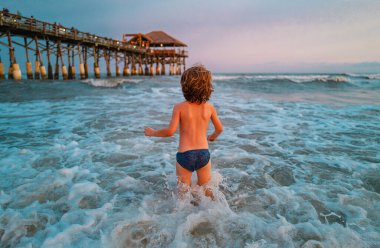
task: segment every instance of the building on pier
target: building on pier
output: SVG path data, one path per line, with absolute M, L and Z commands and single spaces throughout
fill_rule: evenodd
M 184 71 L 186 67 L 185 60 L 186 56 L 187 58 L 187 53 L 185 49 L 188 46 L 184 43 L 162 31 L 153 31 L 146 34 L 123 34 L 123 42 L 127 42 L 125 43 L 142 48 L 151 48 L 151 56 L 156 64 L 156 75 L 166 75 L 166 64 L 169 68 L 169 75 L 179 75 L 183 72 L 181 68 L 182 66 Z

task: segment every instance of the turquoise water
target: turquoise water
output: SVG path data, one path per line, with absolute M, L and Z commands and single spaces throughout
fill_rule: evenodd
M 0 247 L 267 247 L 380 247 L 380 75 L 330 74 L 315 75 L 273 74 L 215 74 L 214 79 L 215 90 L 212 100 L 226 129 L 217 142 L 210 144 L 213 168 L 213 185 L 217 201 L 211 201 L 200 194 L 200 189 L 194 185 L 185 199 L 179 200 L 176 193 L 175 160 L 178 134 L 169 139 L 143 137 L 144 126 L 164 127 L 170 119 L 173 104 L 183 100 L 179 84 L 179 77 L 137 77 L 121 79 L 107 79 L 63 82 L 2 81 L 0 88 Z M 195 198 L 199 202 L 197 206 L 191 203 Z

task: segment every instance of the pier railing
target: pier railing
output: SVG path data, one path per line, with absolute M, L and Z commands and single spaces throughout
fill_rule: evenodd
M 122 50 L 132 50 L 136 52 L 143 53 L 149 52 L 148 49 L 142 48 L 128 44 L 119 40 L 98 36 L 94 34 L 83 32 L 78 30 L 73 27 L 69 28 L 56 23 L 51 23 L 40 21 L 35 19 L 1 11 L 0 14 L 0 26 L 11 28 L 22 35 L 23 34 L 34 34 L 38 36 L 48 36 L 52 40 L 64 40 L 67 42 L 75 43 L 79 42 L 93 44 L 97 46 L 117 49 Z

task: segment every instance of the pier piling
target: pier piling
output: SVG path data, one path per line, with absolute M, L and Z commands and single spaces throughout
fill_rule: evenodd
M 70 45 L 67 45 L 67 52 L 68 68 L 68 79 L 73 79 L 72 77 L 72 73 L 71 58 L 71 52 Z
M 14 53 L 14 49 L 12 45 L 12 41 L 10 32 L 7 32 L 9 49 L 10 57 L 10 68 L 9 73 L 10 71 L 12 75 L 12 79 L 19 80 L 21 80 L 21 71 L 19 66 L 16 62 L 15 54 Z
M 150 69 L 150 76 L 153 76 L 154 74 L 154 68 L 153 63 L 151 60 Z
M 163 59 L 162 58 L 161 65 L 161 75 L 165 75 L 165 64 Z
M 46 50 L 47 54 L 48 68 L 48 79 L 51 80 L 53 79 L 53 73 L 52 66 L 50 58 L 50 45 L 48 40 L 46 40 Z
M 5 77 L 4 66 L 2 62 L 1 57 L 0 58 L 0 79 L 5 79 Z
M 1 55 L 0 58 L 0 79 L 5 79 L 4 65 L 2 61 L 1 60 Z
M 106 50 L 105 48 L 103 51 L 103 54 L 106 64 L 107 77 L 111 77 L 112 76 L 111 72 L 110 63 L 110 55 Z
M 160 75 L 161 73 L 160 72 L 160 68 L 158 59 L 157 58 L 156 65 L 156 75 Z
M 132 69 L 131 67 L 132 76 L 135 76 L 137 73 L 136 72 L 135 57 L 136 56 L 132 55 L 132 64 L 131 65 Z
M 56 60 L 56 61 L 54 73 L 54 79 L 57 80 L 59 79 L 59 58 L 58 49 L 57 47 Z
M 87 55 L 88 57 L 87 51 L 87 47 L 84 47 L 83 57 L 85 76 L 86 80 L 88 77 L 88 70 Z
M 64 63 L 62 53 L 60 41 L 57 42 L 57 46 L 58 54 L 60 59 L 61 65 L 61 71 L 63 80 L 67 80 L 68 78 L 68 76 L 67 69 Z
M 120 71 L 118 63 L 118 51 L 115 51 L 115 71 L 116 77 L 119 77 L 120 75 Z
M 33 79 L 33 76 L 32 65 L 29 59 L 28 44 L 27 37 L 24 37 L 24 42 L 26 57 L 26 67 L 27 79 Z
M 82 80 L 86 78 L 85 72 L 85 68 L 82 60 L 82 54 L 81 52 L 80 45 L 77 45 L 78 54 L 79 60 L 79 69 L 80 79 L 82 79 Z M 83 55 L 83 59 L 85 56 L 86 55 Z
M 43 64 L 43 63 L 40 50 L 39 47 L 39 41 L 37 36 L 35 37 L 36 49 L 37 55 L 39 63 L 39 72 L 41 76 L 41 77 L 43 80 L 47 79 L 46 69 L 44 65 Z
M 71 61 L 72 59 L 71 68 L 71 79 L 75 79 L 76 77 L 75 61 L 75 48 L 73 45 L 71 52 Z
M 100 74 L 99 61 L 99 51 L 96 47 L 95 45 L 93 48 L 94 65 L 94 70 L 95 78 L 100 78 Z
M 123 76 L 129 76 L 130 74 L 129 68 L 129 64 L 127 60 L 127 56 L 125 51 L 124 54 L 124 65 L 123 72 Z

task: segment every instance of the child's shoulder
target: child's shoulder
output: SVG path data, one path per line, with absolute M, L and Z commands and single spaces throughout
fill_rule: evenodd
M 190 103 L 187 101 L 182 101 L 184 102 L 180 102 L 174 105 L 174 108 L 179 108 L 177 109 L 181 108 L 188 107 Z M 205 106 L 208 108 L 213 109 L 214 107 L 211 103 L 207 102 L 201 104 Z
M 182 102 L 180 102 L 175 104 L 173 108 L 175 109 L 179 109 L 184 107 L 186 103 L 186 101 Z

